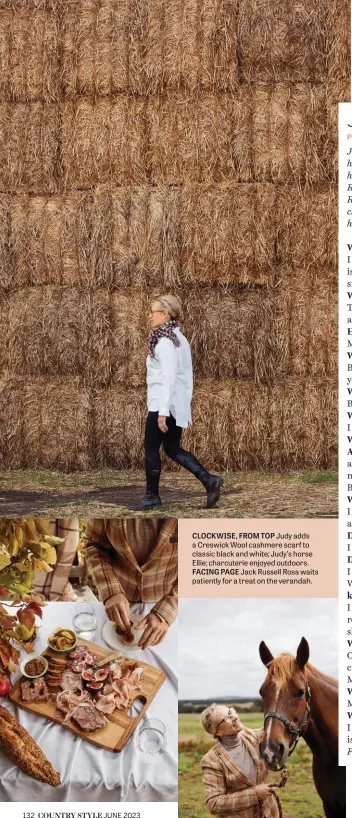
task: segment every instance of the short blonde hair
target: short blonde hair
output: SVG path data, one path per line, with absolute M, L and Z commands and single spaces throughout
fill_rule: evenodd
M 214 713 L 219 704 L 214 703 L 209 706 L 202 712 L 201 717 L 201 723 L 205 731 L 212 735 L 214 735 L 216 728 L 214 721 Z
M 167 294 L 165 295 L 157 296 L 152 300 L 159 303 L 163 310 L 165 310 L 170 313 L 171 317 L 177 319 L 177 320 L 182 318 L 182 304 L 180 299 L 177 295 Z

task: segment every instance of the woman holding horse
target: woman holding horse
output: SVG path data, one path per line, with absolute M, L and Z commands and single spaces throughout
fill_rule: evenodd
M 216 815 L 235 816 L 239 818 L 279 818 L 279 808 L 274 792 L 274 786 L 267 785 L 267 768 L 260 756 L 259 745 L 263 737 L 263 731 L 244 728 L 234 708 L 214 703 L 204 711 L 201 718 L 204 729 L 218 740 L 201 761 L 206 803 L 211 814 Z
M 191 402 L 193 387 L 192 362 L 190 346 L 179 327 L 182 311 L 180 299 L 174 295 L 158 296 L 151 304 L 150 315 L 151 332 L 148 339 L 147 374 L 147 395 L 148 413 L 146 422 L 144 443 L 145 456 L 146 493 L 140 502 L 129 507 L 132 511 L 147 511 L 160 507 L 159 484 L 161 469 L 160 449 L 162 445 L 167 456 L 193 474 L 202 484 L 206 490 L 207 500 L 206 507 L 211 508 L 218 502 L 223 478 L 208 472 L 195 456 L 181 447 L 182 430 L 191 424 Z

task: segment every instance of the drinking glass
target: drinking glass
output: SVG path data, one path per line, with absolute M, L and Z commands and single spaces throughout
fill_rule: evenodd
M 149 756 L 157 756 L 164 752 L 166 745 L 166 729 L 164 723 L 158 719 L 151 718 L 143 720 L 141 725 L 138 730 L 137 737 L 137 746 L 142 753 Z
M 88 641 L 94 641 L 96 629 L 97 629 L 97 622 L 95 612 L 92 604 L 88 602 L 80 602 L 75 605 L 73 621 L 73 627 L 78 637 Z

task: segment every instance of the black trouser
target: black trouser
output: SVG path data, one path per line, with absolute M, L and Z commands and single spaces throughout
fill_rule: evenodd
M 157 495 L 159 490 L 159 482 L 161 470 L 160 446 L 162 445 L 167 456 L 174 461 L 185 468 L 193 474 L 206 486 L 207 480 L 209 474 L 199 461 L 189 452 L 181 447 L 182 428 L 176 425 L 176 419 L 171 415 L 165 420 L 168 427 L 168 432 L 164 433 L 159 429 L 158 422 L 158 412 L 148 412 L 145 430 L 145 468 L 147 488 L 147 494 Z

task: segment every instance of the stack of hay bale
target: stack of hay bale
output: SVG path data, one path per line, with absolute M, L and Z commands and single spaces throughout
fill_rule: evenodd
M 145 410 L 145 365 L 148 301 L 155 292 L 178 292 L 185 305 L 184 328 L 192 344 L 196 382 L 193 428 L 187 432 L 188 443 L 212 469 L 245 469 L 330 468 L 337 464 L 337 102 L 350 100 L 349 0 L 172 0 L 0 0 L 0 305 L 2 333 L 0 356 L 0 468 L 32 467 L 74 469 L 107 466 L 140 467 Z

